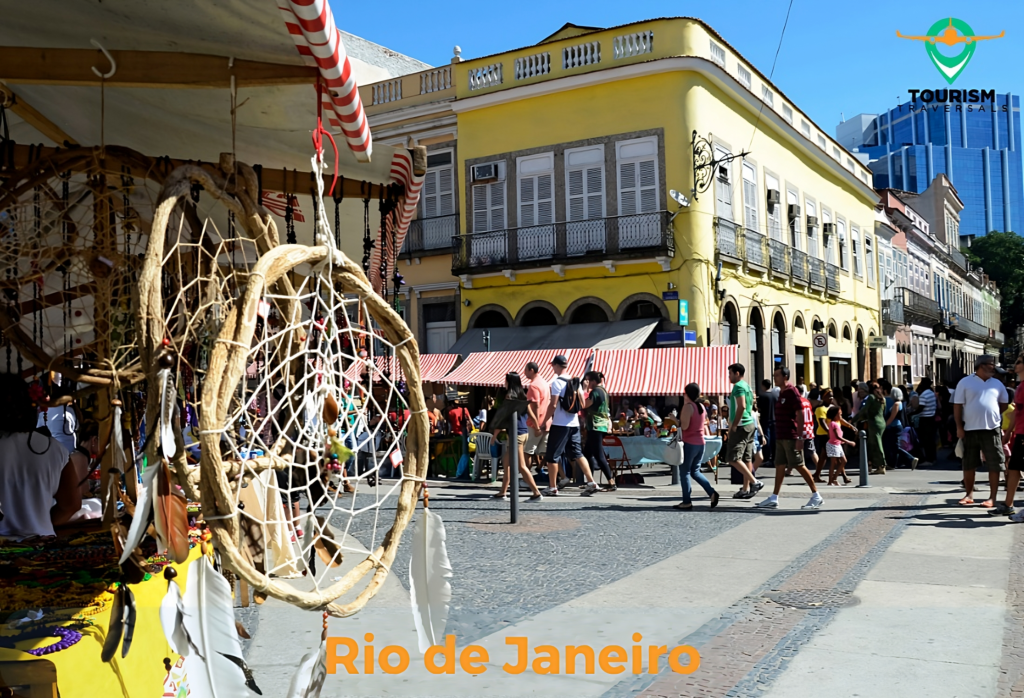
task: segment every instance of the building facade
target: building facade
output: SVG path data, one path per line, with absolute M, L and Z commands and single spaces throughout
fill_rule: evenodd
M 944 174 L 955 186 L 964 206 L 959 234 L 977 236 L 992 231 L 1024 231 L 1024 178 L 1022 170 L 1019 96 L 1007 93 L 995 95 L 995 101 L 975 104 L 926 104 L 919 101 L 909 102 L 880 115 L 862 114 L 840 124 L 835 131 L 840 143 L 868 160 L 876 187 L 897 189 L 917 193 L 924 192 L 939 174 Z
M 868 338 L 880 334 L 878 270 L 874 227 L 876 195 L 870 186 L 871 172 L 816 124 L 707 25 L 695 19 L 663 19 L 603 30 L 567 25 L 537 45 L 451 65 L 444 82 L 427 72 L 402 78 L 400 87 L 365 86 L 375 138 L 407 139 L 451 155 L 451 165 L 435 160 L 437 203 L 431 205 L 430 183 L 424 194 L 422 243 L 412 234 L 403 252 L 402 270 L 410 286 L 446 282 L 441 278 L 412 280 L 432 257 L 449 256 L 458 333 L 471 328 L 557 325 L 647 319 L 659 324 L 649 343 L 706 345 L 737 344 L 754 380 L 770 376 L 772 365 L 790 365 L 797 380 L 832 385 L 878 373 L 867 350 Z M 427 231 L 451 215 L 457 235 L 444 252 L 440 233 Z M 812 338 L 817 332 L 828 338 L 827 356 L 815 356 Z

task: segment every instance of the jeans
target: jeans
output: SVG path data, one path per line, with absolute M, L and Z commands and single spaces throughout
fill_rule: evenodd
M 766 464 L 774 464 L 775 459 L 776 443 L 775 427 L 774 422 L 766 422 L 762 424 L 762 430 L 766 437 L 766 444 L 763 445 L 762 451 Z
M 705 448 L 703 445 L 696 445 L 683 443 L 683 460 L 680 466 L 679 480 L 682 488 L 683 504 L 691 504 L 691 477 L 701 486 L 709 497 L 716 492 L 700 469 Z
M 613 481 L 613 474 L 607 460 L 603 445 L 603 438 L 607 432 L 600 432 L 593 430 L 588 430 L 584 447 L 584 454 L 593 470 L 596 470 L 595 465 L 600 468 L 609 482 Z
M 910 467 L 914 458 L 911 454 L 899 447 L 899 440 L 902 429 L 895 427 L 889 427 L 883 433 L 882 439 L 886 462 L 893 468 L 906 467 Z
M 934 415 L 926 417 L 921 415 L 919 422 L 918 435 L 923 453 L 923 460 L 930 463 L 934 463 L 936 459 L 937 427 L 937 423 Z

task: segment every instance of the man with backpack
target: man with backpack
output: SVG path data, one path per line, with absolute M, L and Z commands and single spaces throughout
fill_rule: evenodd
M 545 459 L 547 463 L 550 486 L 541 493 L 546 496 L 557 496 L 559 487 L 564 487 L 570 483 L 567 472 L 564 478 L 558 479 L 558 464 L 563 454 L 567 456 L 569 462 L 578 464 L 586 480 L 585 497 L 594 493 L 598 488 L 586 459 L 582 454 L 578 413 L 583 409 L 584 397 L 580 386 L 579 379 L 562 375 L 568 364 L 567 357 L 559 354 L 554 357 L 551 363 L 555 376 L 550 385 L 551 398 L 544 421 L 551 421 Z

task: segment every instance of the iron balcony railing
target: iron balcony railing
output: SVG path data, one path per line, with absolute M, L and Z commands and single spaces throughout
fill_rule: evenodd
M 755 230 L 749 229 L 744 229 L 743 239 L 744 245 L 743 256 L 748 265 L 759 270 L 767 270 L 769 256 L 768 254 L 767 237 Z
M 1000 331 L 994 331 L 992 338 L 994 341 L 1001 345 L 1005 345 L 1005 335 Z
M 722 218 L 715 218 L 716 234 L 716 246 L 717 252 L 721 255 L 738 262 L 742 261 L 742 241 L 743 229 L 733 222 Z
M 413 220 L 410 224 L 406 238 L 402 248 L 400 256 L 405 257 L 420 256 L 416 253 L 429 252 L 446 253 L 450 250 L 452 237 L 458 234 L 459 228 L 459 213 L 446 216 Z
M 571 263 L 657 256 L 674 256 L 674 241 L 667 210 L 650 213 L 558 223 L 453 236 L 451 240 L 453 274 L 506 269 L 518 269 L 548 266 L 554 263 Z
M 882 319 L 884 324 L 895 326 L 900 326 L 905 324 L 904 313 L 904 308 L 901 294 L 897 294 L 896 298 L 882 300 Z
M 811 287 L 817 289 L 824 290 L 826 286 L 825 275 L 825 265 L 824 261 L 812 256 L 808 256 L 809 274 L 809 278 Z
M 793 280 L 798 283 L 805 285 L 808 283 L 808 277 L 809 273 L 808 264 L 808 256 L 805 252 L 795 249 L 790 250 Z
M 974 321 L 959 315 L 951 314 L 952 323 L 951 324 L 961 331 L 975 339 L 983 341 L 990 339 L 990 333 L 988 328 Z
M 935 323 L 939 322 L 942 316 L 941 310 L 937 302 L 915 291 L 905 288 L 900 288 L 896 290 L 896 297 L 901 299 L 903 303 L 905 315 L 923 319 Z
M 788 275 L 789 271 L 789 266 L 787 256 L 787 247 L 784 242 L 774 239 L 769 239 L 768 244 L 770 259 L 770 264 L 772 272 L 777 275 Z
M 950 256 L 955 264 L 963 271 L 968 271 L 968 266 L 966 256 L 960 251 L 954 247 L 950 249 Z
M 839 270 L 838 266 L 831 264 L 826 264 L 826 283 L 827 291 L 832 294 L 840 294 Z

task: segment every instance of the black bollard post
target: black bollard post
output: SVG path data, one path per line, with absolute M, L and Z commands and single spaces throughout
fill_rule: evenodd
M 513 409 L 511 417 L 511 427 L 508 432 L 509 438 L 507 444 L 509 451 L 509 458 L 508 465 L 510 481 L 510 501 L 511 523 L 515 524 L 518 520 L 519 497 L 518 446 L 518 419 L 517 412 Z M 497 470 L 495 466 L 492 470 Z
M 859 430 L 859 482 L 858 487 L 869 487 L 869 469 L 866 442 L 868 437 L 864 430 Z

